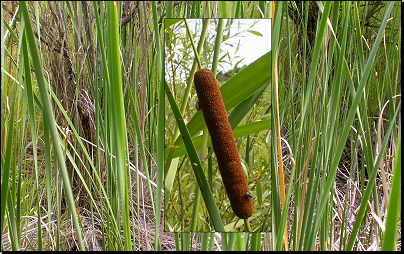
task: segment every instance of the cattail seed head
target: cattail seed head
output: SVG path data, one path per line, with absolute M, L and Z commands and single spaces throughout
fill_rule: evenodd
M 199 105 L 203 112 L 203 115 L 211 138 L 212 144 L 217 160 L 222 179 L 234 213 L 240 218 L 245 219 L 251 216 L 253 212 L 253 208 L 251 196 L 246 194 L 249 193 L 248 185 L 245 174 L 243 170 L 231 127 L 229 123 L 227 114 L 215 76 L 209 69 L 201 69 L 196 72 L 194 78 L 195 86 L 199 101 Z

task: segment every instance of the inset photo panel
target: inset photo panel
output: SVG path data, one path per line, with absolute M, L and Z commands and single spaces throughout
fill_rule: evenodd
M 164 19 L 165 55 L 165 87 L 166 93 L 165 110 L 166 114 L 165 125 L 165 173 L 164 177 L 165 213 L 164 223 L 166 232 L 250 232 L 270 228 L 270 206 L 271 167 L 269 159 L 270 151 L 271 108 L 272 70 L 271 31 L 272 19 Z

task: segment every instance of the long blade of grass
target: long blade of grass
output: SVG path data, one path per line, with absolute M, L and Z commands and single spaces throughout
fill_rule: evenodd
M 129 215 L 128 188 L 128 183 L 127 179 L 128 175 L 127 165 L 128 157 L 126 129 L 126 120 L 123 99 L 122 79 L 120 55 L 119 30 L 119 26 L 117 10 L 117 6 L 112 2 L 108 2 L 107 5 L 107 30 L 109 46 L 107 46 L 109 64 L 108 68 L 110 76 L 112 82 L 110 84 L 111 98 L 110 105 L 114 105 L 112 108 L 112 119 L 111 127 L 113 128 L 114 138 L 114 149 L 116 157 L 116 171 L 118 178 L 118 189 L 121 202 L 121 208 L 122 214 L 124 235 L 126 239 L 125 244 L 125 250 L 132 250 L 131 239 Z
M 283 163 L 282 157 L 281 140 L 281 132 L 279 106 L 279 94 L 278 89 L 279 91 L 278 74 L 278 51 L 274 51 L 275 55 L 273 59 L 274 85 L 274 97 L 276 110 L 277 128 L 276 127 L 277 135 L 278 159 L 279 184 L 280 198 L 282 210 L 284 211 L 285 201 L 285 189 Z M 288 237 L 288 233 L 286 229 L 288 224 L 284 224 L 284 229 L 280 228 L 280 232 L 284 231 L 283 239 L 285 250 L 289 249 Z M 279 8 L 278 12 L 281 12 L 281 8 Z M 284 2 L 284 6 L 286 6 L 285 4 Z
M 7 201 L 8 205 L 9 215 L 6 219 L 10 222 L 11 216 L 14 220 L 13 212 L 14 206 L 10 201 L 10 197 L 12 194 L 9 188 L 10 180 L 10 172 L 15 172 L 15 164 L 13 168 L 12 161 L 13 152 L 12 149 L 13 145 L 14 115 L 15 109 L 16 93 L 13 93 L 13 97 L 11 100 L 10 116 L 7 129 L 2 129 L 5 136 L 6 130 L 8 131 L 6 141 L 5 153 L 1 152 L 1 158 L 2 168 L 1 172 L 2 176 L 1 181 L 1 232 L 3 236 L 4 225 L 5 226 L 4 222 L 6 221 L 5 216 Z M 18 250 L 15 242 L 15 238 L 12 233 L 11 237 L 12 239 L 12 250 Z M 11 225 L 10 228 L 11 233 L 15 232 L 15 226 Z M 2 137 L 3 141 L 5 137 Z
M 164 127 L 165 121 L 164 85 L 163 81 L 164 79 L 164 71 L 163 73 L 164 65 L 164 54 L 160 46 L 160 30 L 158 24 L 158 18 L 157 14 L 156 3 L 152 2 L 153 21 L 154 25 L 155 37 L 156 50 L 157 62 L 157 69 L 158 67 L 157 76 L 160 78 L 158 94 L 158 100 L 159 104 L 158 108 L 157 141 L 157 182 L 156 180 L 158 190 L 162 189 L 164 173 L 164 142 L 165 138 L 164 134 L 165 126 Z M 160 242 L 159 234 L 160 230 L 161 202 L 161 191 L 156 191 L 156 209 L 155 216 L 156 220 L 155 235 L 155 250 L 161 250 Z
M 201 163 L 197 154 L 190 135 L 183 118 L 180 112 L 168 85 L 165 81 L 165 92 L 170 104 L 174 114 L 177 124 L 182 136 L 183 141 L 187 149 L 188 155 L 192 164 L 195 175 L 197 181 L 209 213 L 212 222 L 216 232 L 224 232 L 224 227 L 220 217 L 218 209 L 213 199 L 213 197 L 203 171 Z
M 273 233 L 272 242 L 273 246 L 277 246 L 279 242 L 283 242 L 283 236 L 279 234 L 280 230 L 279 226 L 281 217 L 282 194 L 280 194 L 281 189 L 284 190 L 284 187 L 280 188 L 279 177 L 280 175 L 278 166 L 280 162 L 276 155 L 278 154 L 278 146 L 275 145 L 279 140 L 276 135 L 271 135 L 271 144 L 268 156 L 272 156 L 270 167 L 271 165 L 271 214 L 272 212 L 271 221 L 271 228 Z M 272 51 L 274 56 L 271 59 L 271 71 L 274 82 L 277 82 L 278 75 L 275 68 L 277 64 L 277 60 L 279 52 L 279 39 L 281 31 L 280 27 L 281 27 L 282 18 L 281 17 L 283 6 L 281 2 L 276 3 L 272 2 L 272 23 L 273 27 L 272 32 Z M 277 105 L 276 99 L 275 88 L 272 91 L 271 105 Z M 271 126 L 277 126 L 277 117 L 271 117 Z M 271 115 L 275 116 L 277 115 L 275 107 L 270 107 Z
M 6 204 L 9 192 L 9 178 L 11 170 L 11 164 L 13 136 L 13 130 L 14 110 L 12 110 L 9 120 L 7 129 L 5 126 L 2 132 L 2 142 L 6 136 L 5 152 L 1 152 L 1 158 L 2 156 L 1 162 L 2 164 L 1 177 L 1 232 L 3 236 L 4 225 L 5 226 L 4 222 L 7 220 L 5 218 Z M 14 103 L 10 106 L 14 109 Z M 8 135 L 6 135 L 6 131 L 8 131 Z
M 36 134 L 34 118 L 34 113 L 32 83 L 31 74 L 30 63 L 28 55 L 28 48 L 25 33 L 22 36 L 22 53 L 24 57 L 24 65 L 25 83 L 26 91 L 28 102 L 28 106 L 30 119 L 31 133 L 33 142 L 34 162 L 34 170 L 35 168 L 37 190 L 39 193 L 38 172 L 37 153 Z M 38 227 L 38 249 L 42 251 L 42 236 L 39 234 L 42 234 L 41 230 L 40 219 L 41 215 L 40 208 L 40 200 L 38 194 L 37 200 L 38 204 L 37 205 Z
M 35 71 L 43 105 L 43 112 L 46 116 L 51 136 L 52 136 L 53 148 L 60 168 L 69 209 L 72 215 L 73 223 L 76 231 L 78 243 L 81 250 L 85 249 L 83 241 L 82 234 L 76 211 L 76 209 L 71 186 L 62 150 L 59 139 L 51 105 L 48 95 L 47 86 L 42 69 L 42 65 L 39 56 L 28 12 L 26 2 L 20 2 L 21 11 L 25 24 L 25 29 L 31 52 Z
M 397 249 L 397 233 L 396 229 L 399 218 L 399 212 L 401 209 L 401 203 L 400 205 L 401 197 L 401 132 L 398 138 L 398 142 L 396 150 L 396 159 L 394 167 L 392 185 L 391 184 L 390 199 L 388 205 L 387 216 L 385 225 L 386 229 L 384 233 L 382 246 L 381 251 L 393 251 Z

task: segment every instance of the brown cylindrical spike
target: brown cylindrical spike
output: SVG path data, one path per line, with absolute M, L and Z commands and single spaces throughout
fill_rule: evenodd
M 199 105 L 202 109 L 204 118 L 210 134 L 213 147 L 217 160 L 222 179 L 234 213 L 240 218 L 245 219 L 251 216 L 253 212 L 253 208 L 252 201 L 244 171 L 242 167 L 240 159 L 233 134 L 219 88 L 214 74 L 208 69 L 201 69 L 196 72 L 194 78 L 195 86 L 199 101 Z

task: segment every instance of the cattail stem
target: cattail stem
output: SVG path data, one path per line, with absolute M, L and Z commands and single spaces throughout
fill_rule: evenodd
M 248 219 L 244 219 L 244 223 L 247 230 L 247 232 L 252 232 L 249 221 Z

